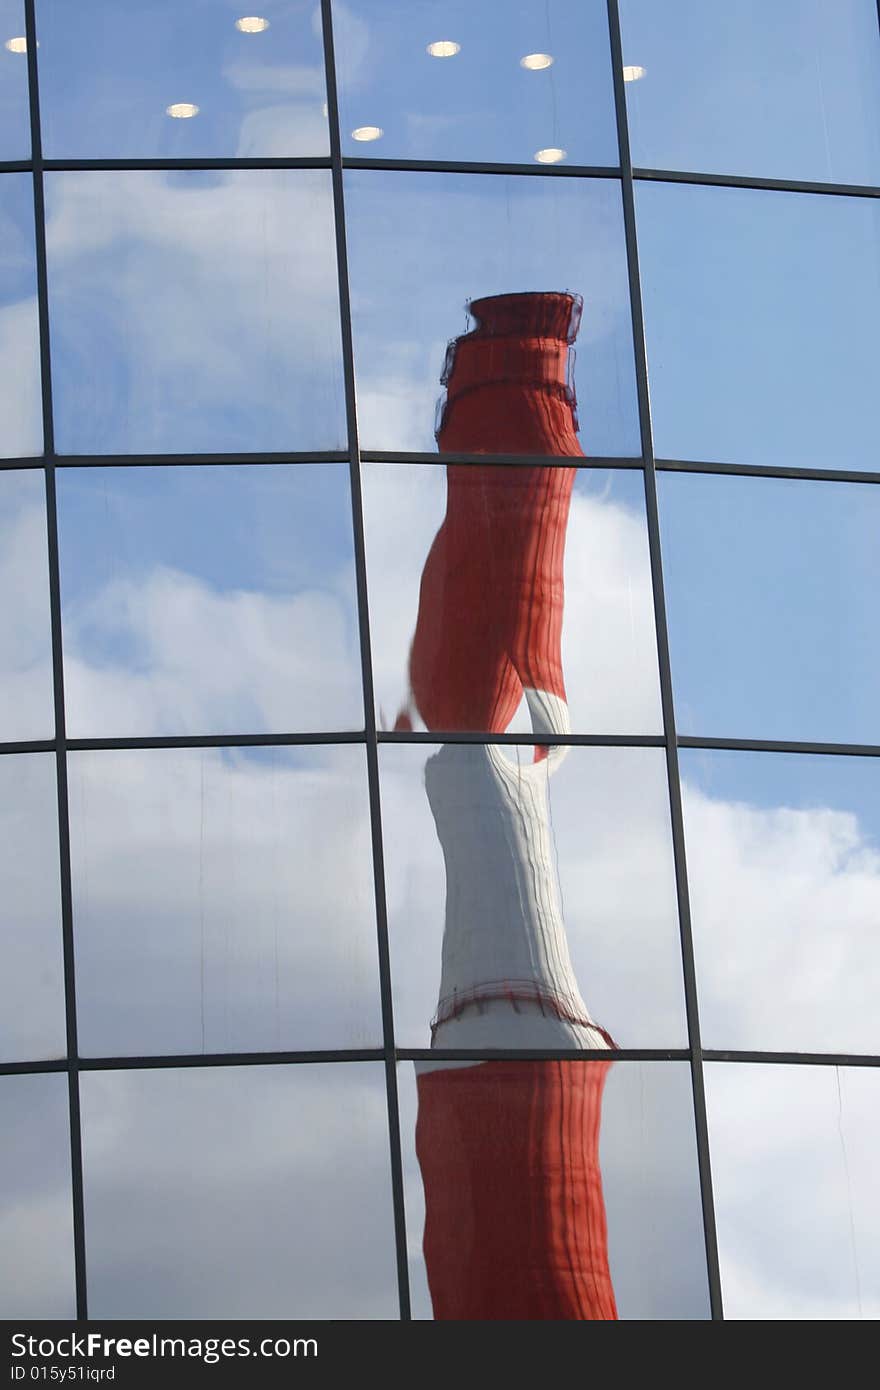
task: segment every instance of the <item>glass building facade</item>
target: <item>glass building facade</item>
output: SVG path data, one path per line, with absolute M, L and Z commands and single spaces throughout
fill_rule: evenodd
M 880 571 L 876 382 L 880 317 L 880 30 L 875 0 L 486 0 L 262 0 L 256 17 L 229 0 L 0 0 L 0 1116 L 0 1315 L 10 1318 L 669 1319 L 880 1316 L 880 1205 L 873 1170 L 880 1129 L 880 644 L 869 600 Z

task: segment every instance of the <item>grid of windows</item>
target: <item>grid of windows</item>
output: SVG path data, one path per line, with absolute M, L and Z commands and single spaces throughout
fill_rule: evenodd
M 880 39 L 875 1 L 707 7 L 692 0 L 482 4 L 375 1 L 264 4 L 260 25 L 226 0 L 180 4 L 0 0 L 0 537 L 0 879 L 3 883 L 0 1094 L 7 1144 L 0 1169 L 0 1225 L 28 1258 L 0 1276 L 6 1317 L 470 1317 L 441 1219 L 457 1221 L 448 1133 L 480 1108 L 467 1175 L 488 1222 L 519 1125 L 595 1106 L 611 1294 L 593 1267 L 592 1317 L 877 1316 L 880 1216 L 872 1170 L 879 1122 L 880 648 L 869 611 L 875 569 Z M 568 374 L 553 398 L 579 413 L 580 433 L 464 441 L 454 434 L 456 391 L 483 318 L 516 296 L 565 302 Z M 504 624 L 527 507 L 555 516 L 565 495 L 563 685 L 531 650 L 519 657 L 516 712 L 451 689 L 454 663 L 480 661 Z M 486 927 L 517 853 L 535 881 L 535 931 L 562 933 L 553 994 L 501 950 L 479 974 L 472 930 L 456 956 L 456 913 Z M 455 550 L 453 502 L 479 477 L 481 525 Z M 506 1246 L 501 1307 L 525 1308 Z M 522 844 L 499 849 L 507 806 Z M 441 536 L 451 557 L 431 608 Z M 537 808 L 553 773 L 550 821 Z

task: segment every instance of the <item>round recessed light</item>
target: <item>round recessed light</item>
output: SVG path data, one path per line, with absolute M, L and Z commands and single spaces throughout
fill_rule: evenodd
M 550 147 L 539 150 L 535 153 L 534 158 L 537 162 L 549 164 L 560 162 L 565 159 L 567 152 L 563 149 L 554 147 Z
M 623 76 L 625 82 L 631 82 L 641 80 L 646 74 L 646 68 L 636 65 L 628 65 L 623 67 Z
M 4 45 L 7 50 L 13 53 L 19 54 L 23 54 L 27 52 L 27 41 L 25 36 L 20 36 L 7 39 Z
M 376 140 L 382 137 L 384 132 L 382 128 L 375 126 L 365 126 L 356 128 L 352 132 L 352 138 L 360 142 L 367 142 Z
M 431 42 L 428 46 L 426 50 L 429 55 L 438 58 L 446 58 L 454 56 L 460 52 L 461 46 L 459 43 L 449 40 Z
M 245 16 L 235 20 L 235 27 L 240 31 L 244 33 L 258 33 L 263 32 L 270 27 L 268 20 L 262 17 L 250 16 Z
M 193 103 L 181 102 L 183 103 L 174 103 L 166 107 L 166 114 L 173 118 L 184 119 L 196 116 L 200 110 L 199 106 Z
M 548 68 L 553 64 L 554 60 L 553 56 L 545 53 L 530 53 L 520 59 L 520 66 L 528 70 L 542 70 Z

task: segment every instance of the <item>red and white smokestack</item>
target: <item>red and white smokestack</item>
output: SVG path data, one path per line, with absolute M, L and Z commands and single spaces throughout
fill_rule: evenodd
M 614 1318 L 616 1314 L 608 1261 L 598 1150 L 601 1098 L 608 1061 L 418 1064 L 417 1148 L 426 1195 L 425 1253 L 435 1318 Z M 574 975 L 561 910 L 549 815 L 549 776 L 565 750 L 541 745 L 533 762 L 520 765 L 502 746 L 446 743 L 426 764 L 426 788 L 446 864 L 447 892 L 440 995 L 431 1034 L 434 1048 L 607 1049 L 613 1042 L 589 1014 Z M 541 462 L 521 465 L 448 465 L 446 515 L 424 566 L 409 672 L 414 705 L 429 731 L 503 733 L 525 698 L 535 735 L 546 742 L 570 729 L 561 658 L 565 538 L 574 470 Z M 437 436 L 441 453 L 583 457 L 576 438 L 575 401 L 566 373 L 582 307 L 575 295 L 554 293 L 504 295 L 471 303 L 476 328 L 450 345 L 443 377 L 448 392 Z

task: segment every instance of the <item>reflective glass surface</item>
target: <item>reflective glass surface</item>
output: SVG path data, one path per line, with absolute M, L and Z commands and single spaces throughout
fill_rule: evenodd
M 330 174 L 320 170 L 159 171 L 54 173 L 46 178 L 48 262 L 56 435 L 60 452 L 70 454 L 302 451 L 342 447 L 345 431 Z
M 698 972 L 702 1040 L 707 1047 L 755 1050 L 880 1054 L 880 1020 L 877 1013 L 880 977 L 880 760 L 869 758 L 681 750 L 691 910 Z
M 643 485 L 639 472 L 489 465 L 364 465 L 364 508 L 377 717 L 380 726 L 492 732 L 659 733 L 662 727 Z
M 75 736 L 288 732 L 363 727 L 362 696 L 353 569 L 348 465 L 64 469 L 58 479 L 68 733 Z
M 79 1044 L 84 1055 L 302 1050 L 381 1046 L 365 753 L 361 746 L 177 750 L 77 753 L 70 755 L 71 836 Z
M 0 1262 L 0 1316 L 4 1319 L 73 1319 L 75 1308 L 67 1076 L 60 1074 L 26 1074 L 0 1076 L 0 1125 L 4 1137 L 0 1149 L 0 1244 L 5 1256 Z
M 689 1073 L 686 1064 L 591 1061 L 520 1062 L 500 1061 L 477 1063 L 402 1063 L 398 1069 L 413 1315 L 419 1319 L 512 1320 L 705 1319 L 709 1312 Z
M 460 346 L 456 384 L 448 399 L 465 384 L 509 391 L 517 398 L 526 385 L 540 386 L 544 395 L 563 396 L 567 380 L 577 396 L 580 438 L 569 423 L 564 448 L 554 434 L 553 421 L 521 408 L 511 417 L 498 393 L 495 411 L 479 430 L 466 431 L 458 419 L 444 450 L 549 454 L 636 455 L 639 449 L 629 298 L 620 191 L 616 181 L 493 175 L 350 171 L 346 178 L 346 210 L 361 445 L 368 449 L 434 450 L 435 409 L 448 342 L 475 325 L 465 314 L 465 304 L 499 296 L 555 299 L 563 290 L 583 299 L 582 317 L 572 314 L 562 325 L 557 305 L 540 306 L 516 325 L 511 313 L 503 323 L 497 313 L 482 315 L 483 333 L 504 341 L 500 349 L 469 364 L 474 380 L 461 383 L 467 364 Z
M 97 1318 L 290 1318 L 395 1319 L 398 1314 L 384 1071 L 381 1064 L 338 1064 L 88 1073 L 81 1080 L 90 1315 Z
M 875 199 L 744 189 L 639 182 L 636 187 L 640 262 L 648 351 L 655 450 L 659 457 L 767 465 L 877 470 L 875 364 L 880 346 L 880 279 L 876 273 L 880 248 L 880 209 Z
M 320 10 L 304 0 L 261 0 L 259 18 L 268 22 L 264 28 L 238 27 L 243 20 L 241 0 L 140 0 L 136 6 L 109 0 L 39 0 L 38 17 L 41 109 L 44 153 L 53 158 L 312 156 L 329 153 Z
M 880 184 L 880 46 L 875 0 L 836 0 L 806 4 L 801 0 L 737 0 L 736 4 L 714 5 L 698 0 L 620 0 L 625 69 L 643 69 L 626 87 L 632 157 L 636 166 L 842 183 Z
M 433 1036 L 435 1046 L 526 1048 L 682 1047 L 687 1045 L 665 764 L 663 750 L 587 747 L 556 749 L 536 763 L 532 746 L 422 745 L 380 747 L 381 790 L 396 1040 L 403 1046 L 426 1047 Z
M 42 429 L 33 211 L 33 186 L 30 174 L 2 173 L 0 177 L 0 457 L 13 458 L 39 455 L 42 449 Z M 0 49 L 0 69 L 5 60 L 21 62 L 20 56 Z
M 606 6 L 602 0 L 487 0 L 476 7 L 463 0 L 447 0 L 439 7 L 430 0 L 396 0 L 378 5 L 369 0 L 334 5 L 334 35 L 339 76 L 343 151 L 352 156 L 525 163 L 553 150 L 557 162 L 610 165 L 618 160 Z
M 23 160 L 30 158 L 30 136 L 28 94 L 28 73 L 23 0 L 0 0 L 0 107 L 0 160 Z
M 11 754 L 0 758 L 0 1059 L 5 1063 L 65 1055 L 65 1017 L 60 905 L 55 757 L 50 754 Z
M 45 500 L 43 473 L 35 470 L 0 470 L 0 739 L 5 742 L 51 738 L 54 734 L 54 713 Z
M 876 1319 L 880 1314 L 880 1204 L 875 1173 L 880 1125 L 880 1069 L 744 1064 L 707 1064 L 706 1079 L 710 1139 L 725 1317 L 729 1319 L 816 1320 Z
M 678 730 L 683 734 L 806 741 L 880 742 L 880 646 L 872 600 L 880 582 L 880 492 L 868 484 L 663 474 L 659 478 L 665 582 Z

